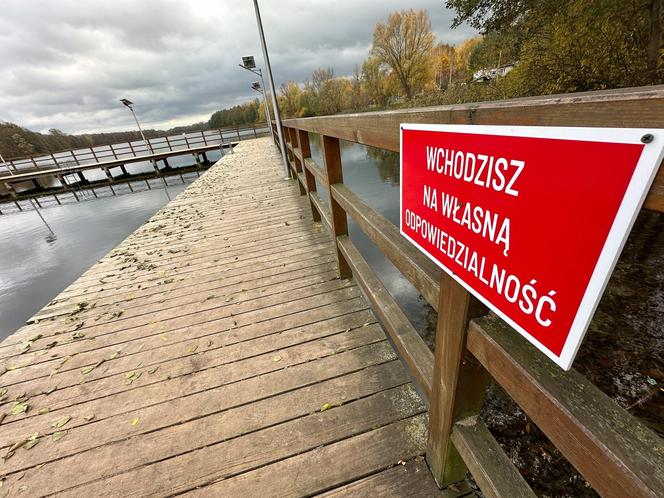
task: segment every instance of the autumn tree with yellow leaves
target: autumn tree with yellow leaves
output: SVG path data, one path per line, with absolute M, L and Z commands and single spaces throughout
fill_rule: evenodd
M 409 99 L 420 91 L 432 77 L 432 60 L 435 36 L 431 29 L 431 22 L 425 9 L 417 11 L 410 9 L 389 14 L 386 24 L 378 22 L 374 30 L 371 54 L 391 69 L 397 78 L 404 96 Z

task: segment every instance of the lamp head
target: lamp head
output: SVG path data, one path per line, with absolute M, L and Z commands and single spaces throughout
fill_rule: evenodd
M 131 110 L 131 106 L 133 105 L 133 102 L 132 102 L 127 99 L 123 99 L 125 98 L 121 99 L 120 98 L 120 102 L 124 105 L 130 108 Z
M 254 69 L 256 66 L 254 58 L 254 56 L 246 56 L 242 57 L 243 66 L 248 69 Z

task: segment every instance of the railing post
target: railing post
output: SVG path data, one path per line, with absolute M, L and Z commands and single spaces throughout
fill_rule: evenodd
M 110 149 L 115 159 L 119 159 L 118 158 L 117 154 L 113 147 L 113 144 L 109 144 Z
M 166 142 L 169 149 L 169 151 L 173 151 L 172 146 L 171 144 L 168 136 L 165 136 Z
M 131 142 L 132 141 L 128 141 L 128 144 L 132 154 L 133 154 L 134 157 L 137 157 L 136 151 L 135 151 Z
M 239 128 L 236 128 L 236 132 L 238 139 L 239 142 L 241 140 L 240 131 L 239 133 Z
M 308 132 L 301 130 L 296 130 L 298 147 L 302 157 L 302 167 L 305 179 L 307 192 L 311 207 L 313 222 L 321 222 L 321 216 L 313 202 L 311 200 L 311 192 L 316 192 L 317 188 L 314 175 L 308 170 L 305 163 L 307 158 L 311 158 L 311 153 Z
M 429 431 L 426 458 L 438 486 L 444 488 L 451 484 L 465 479 L 467 468 L 450 439 L 455 422 L 477 414 L 481 408 L 488 378 L 488 374 L 475 358 L 466 350 L 466 342 L 469 320 L 485 313 L 485 309 L 468 291 L 445 272 L 441 273 L 437 328 L 435 342 L 433 378 L 429 412 Z
M 342 167 L 340 145 L 339 139 L 322 135 L 322 143 L 324 163 L 326 173 L 330 212 L 332 224 L 332 228 L 340 278 L 348 278 L 352 276 L 352 272 L 350 266 L 341 252 L 337 244 L 336 237 L 348 234 L 347 216 L 342 207 L 334 200 L 331 187 L 335 184 L 343 183 Z
M 206 147 L 208 144 L 205 136 L 204 131 L 201 130 L 201 134 L 203 141 L 203 142 Z
M 290 135 L 289 131 L 290 129 L 284 126 L 283 129 L 283 135 L 285 148 L 285 152 L 288 164 L 289 170 L 295 173 L 295 169 L 293 165 L 293 155 L 291 151 L 288 146 L 290 143 Z
M 295 150 L 297 147 L 298 140 L 297 137 L 297 130 L 294 128 L 285 128 L 285 132 L 287 136 L 292 149 L 290 155 L 292 159 L 292 163 L 294 172 L 294 178 L 296 179 L 299 189 L 300 195 L 306 195 L 307 191 L 302 181 L 301 173 L 302 173 L 303 166 L 300 160 L 297 156 Z

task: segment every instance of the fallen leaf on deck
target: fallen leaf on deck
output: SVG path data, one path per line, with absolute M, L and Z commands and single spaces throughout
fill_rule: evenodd
M 157 366 L 149 370 L 148 371 L 149 374 L 154 374 L 159 368 L 159 366 Z
M 12 408 L 11 413 L 13 415 L 18 415 L 18 414 L 27 412 L 29 408 L 29 404 L 25 402 L 16 402 Z
M 95 415 L 93 414 L 85 416 L 84 415 L 84 419 L 87 421 L 90 421 L 94 419 L 95 417 Z
M 27 450 L 29 450 L 38 444 L 40 440 L 39 437 L 39 432 L 32 434 L 23 447 Z
M 144 348 L 145 344 L 143 344 L 145 343 L 141 344 L 136 352 L 137 352 L 137 353 L 142 351 Z
M 131 425 L 134 426 L 138 425 L 140 421 L 141 420 L 137 417 L 135 418 L 131 421 Z
M 273 359 L 274 362 L 280 362 L 282 358 L 279 356 L 274 356 Z
M 95 365 L 83 368 L 82 371 L 83 374 L 87 374 L 91 372 L 95 369 L 102 365 L 106 360 L 104 359 L 100 359 Z
M 67 434 L 67 431 L 57 431 L 52 434 L 51 438 L 55 443 Z
M 109 356 L 108 360 L 112 360 L 116 358 L 121 352 L 121 350 L 119 350 L 113 353 Z
M 168 341 L 168 338 L 164 336 L 160 336 L 160 339 L 165 342 Z
M 187 348 L 187 352 L 192 353 L 193 353 L 197 350 L 198 346 L 197 344 L 189 344 Z
M 67 424 L 71 419 L 71 416 L 67 415 L 65 415 L 53 422 L 52 427 L 56 428 L 60 428 Z
M 326 403 L 321 407 L 320 412 L 321 412 L 325 411 L 331 408 L 333 406 L 329 403 Z
M 53 386 L 47 389 L 48 390 L 43 391 L 43 394 L 48 395 L 55 391 L 57 388 L 57 386 Z
M 50 410 L 50 409 L 46 407 L 47 408 L 42 408 L 38 410 L 38 414 L 40 415 L 48 413 Z

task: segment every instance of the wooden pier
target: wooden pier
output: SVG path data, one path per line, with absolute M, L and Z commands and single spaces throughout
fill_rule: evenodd
M 39 199 L 43 197 L 53 197 L 57 204 L 61 204 L 60 196 L 69 194 L 78 202 L 81 191 L 89 191 L 97 199 L 96 189 L 108 188 L 115 196 L 114 186 L 125 183 L 133 193 L 132 183 L 143 183 L 150 190 L 150 179 L 160 179 L 166 187 L 168 177 L 179 176 L 184 184 L 183 174 L 194 173 L 198 175 L 212 164 L 206 154 L 215 151 L 227 152 L 241 140 L 258 138 L 269 133 L 269 128 L 260 124 L 256 127 L 210 130 L 195 134 L 167 137 L 159 137 L 138 146 L 128 142 L 112 144 L 93 148 L 61 151 L 44 155 L 11 159 L 4 163 L 0 163 L 0 215 L 3 203 L 13 203 L 19 211 L 24 210 L 19 201 L 30 201 L 41 207 Z M 187 166 L 170 167 L 169 158 L 191 155 L 194 163 Z M 128 165 L 148 162 L 152 165 L 152 169 L 131 173 L 126 169 Z M 97 170 L 100 178 L 92 180 L 85 177 L 85 173 Z M 158 162 L 164 163 L 160 168 Z
M 329 234 L 320 224 L 312 225 L 309 199 L 299 196 L 295 181 L 284 181 L 278 153 L 267 137 L 240 143 L 238 147 L 54 299 L 25 326 L 0 344 L 0 355 L 5 367 L 1 378 L 4 419 L 0 425 L 4 458 L 2 496 L 128 496 L 194 494 L 202 496 L 284 496 L 326 493 L 332 496 L 462 496 L 468 492 L 465 486 L 439 491 L 422 457 L 426 447 L 427 409 L 354 280 L 338 278 L 336 253 Z

